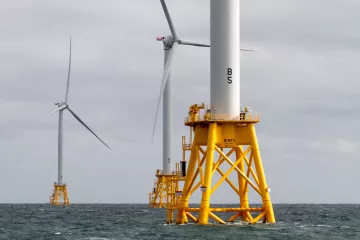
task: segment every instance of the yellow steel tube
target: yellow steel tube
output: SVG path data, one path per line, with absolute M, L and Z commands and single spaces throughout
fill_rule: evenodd
M 197 190 L 201 185 L 201 179 L 190 191 L 190 195 L 192 195 L 195 190 L 196 192 L 196 188 Z
M 186 175 L 181 198 L 179 206 L 177 213 L 177 218 L 176 223 L 179 224 L 183 224 L 188 221 L 187 220 L 185 210 L 188 206 L 189 195 L 190 185 L 191 182 L 194 174 L 196 164 L 196 160 L 197 140 L 197 134 L 196 134 L 199 130 L 198 126 L 195 129 L 195 134 L 192 146 L 189 163 Z
M 202 154 L 206 156 L 206 151 L 201 148 L 203 147 L 199 146 L 199 150 Z
M 197 222 L 197 218 L 193 216 L 193 215 L 188 212 L 186 212 L 186 216 L 188 217 L 196 223 Z
M 217 123 L 211 123 L 209 126 L 208 136 L 207 149 L 206 158 L 205 173 L 204 182 L 203 186 L 207 188 L 202 193 L 202 197 L 200 205 L 199 222 L 199 224 L 208 224 L 209 210 L 210 203 L 211 187 L 212 170 L 213 164 L 214 152 L 216 140 L 216 135 Z
M 224 159 L 223 158 L 220 154 L 219 159 L 215 165 L 214 164 L 213 170 L 213 174 L 217 168 L 221 166 L 220 165 L 226 160 Z M 235 150 L 233 147 L 229 152 L 229 153 L 225 155 L 228 157 L 232 156 L 231 155 Z M 221 150 L 222 152 L 222 147 Z
M 159 196 L 160 194 L 159 205 L 160 209 L 162 206 L 163 197 L 165 196 L 163 196 L 164 192 L 163 194 L 164 188 L 164 176 L 161 176 L 161 186 Z
M 231 222 L 235 221 L 238 217 L 242 215 L 242 212 L 238 212 L 236 213 L 227 220 L 227 222 Z
M 247 162 L 248 168 L 246 176 L 249 178 L 250 176 L 250 172 L 252 169 L 252 160 L 253 162 L 252 152 L 250 158 L 250 159 L 248 163 Z M 245 190 L 247 193 L 248 189 L 248 184 L 246 181 L 245 186 Z M 259 186 L 258 180 L 257 183 Z M 256 181 L 255 177 L 254 178 Z
M 226 177 L 225 179 L 227 183 L 231 186 L 236 193 L 240 196 L 240 195 L 239 191 L 231 181 Z M 225 175 L 220 168 L 215 169 L 219 172 L 222 177 Z
M 210 211 L 213 212 L 240 212 L 255 211 L 257 212 L 265 210 L 262 208 L 210 208 Z
M 171 195 L 172 199 L 171 201 L 173 206 L 177 205 L 176 204 L 176 197 L 175 192 L 176 188 L 176 184 L 175 182 L 171 182 L 172 189 L 171 190 Z
M 269 192 L 267 190 L 267 185 L 264 171 L 261 159 L 257 138 L 254 124 L 249 124 L 249 126 L 251 133 L 251 143 L 253 156 L 257 174 L 258 174 L 259 181 L 259 185 L 262 197 L 263 204 L 264 210 L 265 208 L 267 222 L 271 223 L 275 223 L 275 218 L 271 201 Z
M 158 176 L 157 179 L 158 177 L 157 182 L 156 189 L 154 199 L 154 206 L 159 207 L 156 205 L 157 199 L 158 199 L 160 195 L 159 196 L 160 190 L 160 186 L 161 182 Z M 160 202 L 160 199 L 159 200 Z
M 226 224 L 223 220 L 211 212 L 209 210 L 209 213 L 208 213 L 210 217 L 214 219 L 216 221 L 221 224 Z
M 250 158 L 250 162 L 247 158 L 247 157 L 244 158 L 246 163 L 248 166 L 248 170 L 250 170 L 255 181 L 257 185 L 259 185 L 259 181 L 256 174 L 251 166 L 252 152 L 251 153 Z M 242 148 L 240 151 L 243 152 Z M 250 176 L 248 175 L 247 175 L 248 177 Z
M 250 179 L 246 177 L 244 173 L 240 171 L 240 170 L 236 165 L 240 162 L 236 162 L 235 164 L 220 150 L 217 146 L 215 146 L 215 150 L 220 154 L 221 154 L 226 161 L 231 165 L 231 167 L 227 172 L 225 175 L 227 177 L 231 172 L 234 168 L 254 189 L 255 190 L 261 195 L 261 193 L 259 189 L 252 183 Z M 216 189 L 224 179 L 224 177 L 222 177 L 212 191 L 215 191 Z M 246 155 L 247 153 L 250 149 L 250 146 L 244 153 L 242 156 Z M 244 158 L 242 157 L 241 156 L 240 161 Z
M 249 222 L 253 221 L 253 218 L 249 211 L 246 212 L 246 213 L 249 220 Z
M 240 171 L 240 170 L 230 159 L 226 157 L 224 153 L 220 151 L 220 149 L 215 146 L 215 148 L 224 158 L 228 163 L 232 166 L 231 169 L 235 169 L 238 173 L 242 175 L 242 176 L 254 189 L 256 191 L 261 195 L 261 192 L 258 187 L 256 187 L 248 177 L 246 177 L 244 173 Z M 249 148 L 244 152 L 248 153 L 246 152 L 251 148 Z
M 260 212 L 264 211 L 264 208 L 209 208 L 209 211 L 214 212 Z M 200 212 L 201 208 L 187 208 L 186 211 L 189 212 Z
M 238 173 L 238 180 L 240 196 L 240 207 L 243 208 L 247 208 L 249 207 L 247 189 L 245 188 L 246 180 L 241 176 L 242 175 Z M 236 148 L 236 154 L 237 162 L 239 162 L 238 167 L 241 170 L 239 171 L 245 172 L 245 170 L 244 161 L 239 161 L 243 155 L 242 151 L 240 146 Z M 246 214 L 247 213 L 242 213 L 240 214 L 243 221 L 247 221 L 248 220 Z M 246 157 L 245 155 L 244 159 Z
M 227 179 L 227 176 L 232 172 L 236 165 L 233 165 L 226 173 L 225 175 L 222 175 L 222 177 L 216 184 L 212 189 L 211 192 L 212 193 L 216 190 L 225 179 Z M 222 155 L 224 155 L 224 154 L 221 150 L 217 148 L 216 150 Z M 231 182 L 230 186 L 233 185 Z M 242 159 L 238 160 L 241 161 L 242 161 Z M 238 190 L 237 191 L 238 193 Z
M 198 169 L 200 174 L 201 183 L 203 183 L 203 174 L 202 165 L 201 163 L 199 151 L 196 151 L 198 165 Z
M 167 209 L 166 211 L 167 219 L 167 224 L 171 224 L 173 223 L 174 213 L 172 212 L 175 212 L 171 209 Z
M 189 187 L 190 190 L 191 188 L 189 196 L 190 194 L 191 196 L 193 192 L 201 185 L 203 180 L 201 178 L 198 184 L 193 188 L 192 187 L 199 173 L 199 168 L 201 168 L 206 158 L 206 155 L 204 155 L 200 163 L 200 167 L 199 165 L 192 179 Z
M 214 160 L 214 165 L 215 167 L 217 163 L 218 165 L 218 163 L 222 158 L 221 154 L 220 156 L 219 154 L 218 160 L 215 162 Z M 214 173 L 214 170 L 213 171 Z
M 199 130 L 198 131 L 198 127 L 196 127 L 195 132 L 194 140 L 192 146 L 189 163 L 183 189 L 183 197 L 185 193 L 185 195 L 188 195 L 190 183 L 194 174 L 196 163 L 196 152 L 198 147 L 197 144 L 197 134 L 196 134 Z
M 266 211 L 263 212 L 257 216 L 257 217 L 253 219 L 251 223 L 254 224 L 258 222 L 256 221 L 258 221 L 263 217 L 266 215 Z

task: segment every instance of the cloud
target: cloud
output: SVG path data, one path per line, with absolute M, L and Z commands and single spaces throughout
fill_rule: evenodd
M 341 154 L 356 154 L 356 148 L 357 150 L 359 144 L 355 142 L 343 139 L 333 139 L 331 140 L 325 139 L 321 140 L 310 141 L 307 147 L 311 150 L 318 152 L 325 152 Z
M 53 3 L 42 0 L 30 2 L 8 1 L 2 2 L 0 60 L 0 149 L 2 153 L 0 175 L 0 189 L 3 194 L 0 202 L 47 202 L 57 173 L 57 115 L 47 115 L 54 107 L 53 102 L 64 100 L 69 53 L 69 37 L 72 36 L 73 52 L 69 102 L 72 108 L 113 150 L 109 151 L 68 114 L 64 116 L 65 159 L 64 174 L 72 202 L 147 202 L 147 192 L 151 190 L 155 171 L 162 166 L 161 120 L 158 123 L 155 142 L 151 142 L 152 127 L 163 67 L 163 44 L 156 41 L 156 36 L 167 36 L 170 32 L 158 0 L 118 1 L 64 1 Z M 302 0 L 292 1 L 278 0 L 270 2 L 245 0 L 241 2 L 241 47 L 256 49 L 255 53 L 241 53 L 241 104 L 251 105 L 254 111 L 260 113 L 261 122 L 256 126 L 267 178 L 272 188 L 272 199 L 277 202 L 360 202 L 360 196 L 343 187 L 339 181 L 331 185 L 335 178 L 341 178 L 354 188 L 359 165 L 357 161 L 359 104 L 359 43 L 360 33 L 357 26 L 360 3 L 354 0 L 332 2 Z M 182 124 L 191 104 L 204 102 L 208 105 L 210 97 L 210 49 L 181 46 L 172 72 L 174 129 L 173 160 L 181 159 L 181 135 L 188 135 L 189 129 Z M 209 0 L 169 1 L 168 6 L 179 35 L 187 40 L 210 43 Z M 224 189 L 214 198 L 216 202 L 228 202 L 229 189 Z M 30 181 L 34 187 L 25 190 L 22 183 Z M 351 168 L 341 160 L 343 156 L 351 164 Z M 335 194 L 333 188 L 339 189 Z

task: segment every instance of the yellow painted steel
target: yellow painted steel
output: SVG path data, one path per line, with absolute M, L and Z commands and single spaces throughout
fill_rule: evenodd
M 245 209 L 249 207 L 248 198 L 248 193 L 247 188 L 245 188 L 246 181 L 242 176 L 242 175 L 238 173 L 238 180 L 240 196 L 240 208 L 245 208 Z M 236 148 L 236 155 L 237 163 L 239 160 L 244 154 L 241 148 Z M 245 158 L 244 156 L 244 161 L 239 162 L 238 166 L 237 166 L 241 172 L 245 172 L 245 168 L 244 164 Z M 240 215 L 242 220 L 244 221 L 248 221 L 247 212 L 242 212 L 238 215 Z M 248 178 L 247 174 L 246 177 Z M 234 218 L 233 222 L 235 220 Z
M 70 203 L 67 190 L 67 186 L 66 184 L 60 185 L 56 185 L 58 184 L 54 183 L 54 188 L 52 196 L 50 198 L 50 204 L 54 206 L 64 205 L 65 206 L 69 206 L 70 204 Z
M 191 212 L 186 212 L 186 214 L 192 221 L 193 219 L 193 222 L 197 223 L 198 222 L 197 218 L 196 218 L 191 214 L 189 213 Z
M 255 212 L 262 211 L 265 209 L 261 208 L 209 208 L 209 211 L 212 212 L 240 212 L 253 211 Z M 200 212 L 201 208 L 187 208 L 186 210 L 189 212 Z
M 176 195 L 180 192 L 179 189 L 179 181 L 183 181 L 184 179 L 180 170 L 179 171 L 179 166 L 177 163 L 176 170 L 170 175 L 163 175 L 160 170 L 157 170 L 156 175 L 157 180 L 155 181 L 153 191 L 149 193 L 149 203 L 150 207 L 157 208 L 171 208 L 175 209 L 180 199 L 180 195 Z
M 193 178 L 195 170 L 196 162 L 196 152 L 198 149 L 197 145 L 193 144 L 192 143 L 190 158 L 186 176 L 185 181 L 183 186 L 183 190 L 179 206 L 178 207 L 176 224 L 183 224 L 188 222 L 188 220 L 186 214 L 185 209 L 188 208 L 188 202 L 190 194 L 191 186 L 194 183 Z M 197 140 L 197 134 L 198 130 L 196 128 L 195 131 L 194 142 L 198 141 Z
M 241 212 L 237 212 L 226 221 L 230 222 L 234 222 L 239 216 L 243 216 L 243 213 Z
M 210 202 L 211 190 L 212 170 L 213 166 L 213 161 L 215 148 L 216 136 L 217 123 L 211 123 L 209 127 L 208 141 L 206 157 L 205 173 L 203 186 L 201 186 L 203 193 L 202 191 L 202 196 L 200 206 L 199 220 L 199 224 L 206 224 L 208 223 L 209 213 Z
M 249 126 L 251 134 L 251 144 L 253 148 L 252 152 L 253 152 L 254 161 L 259 181 L 259 186 L 262 193 L 262 196 L 263 206 L 265 209 L 266 213 L 266 217 L 265 221 L 270 223 L 274 223 L 275 222 L 275 218 L 271 201 L 269 192 L 269 188 L 267 184 L 263 167 L 260 154 L 256 133 L 254 124 L 250 124 Z
M 208 211 L 208 216 L 209 216 L 216 221 L 221 224 L 226 224 L 225 221 L 224 221 L 220 218 L 210 211 Z M 206 223 L 207 225 L 207 220 Z
M 242 112 L 238 119 L 230 120 L 214 119 L 209 109 L 205 109 L 204 104 L 199 105 L 195 104 L 190 107 L 189 115 L 185 120 L 185 125 L 190 126 L 190 142 L 186 143 L 185 137 L 182 138 L 183 162 L 186 162 L 186 151 L 190 152 L 188 164 L 185 177 L 177 164 L 176 169 L 171 175 L 162 175 L 159 169 L 156 174 L 157 180 L 153 190 L 149 195 L 150 206 L 156 208 L 166 208 L 166 220 L 168 224 L 173 223 L 174 214 L 176 211 L 176 224 L 187 224 L 189 219 L 198 224 L 209 224 L 209 217 L 216 222 L 222 224 L 239 220 L 251 223 L 257 223 L 262 218 L 262 222 L 275 223 L 275 218 L 269 192 L 269 186 L 267 185 L 255 129 L 255 124 L 259 122 L 259 116 L 246 111 Z M 226 208 L 211 208 L 211 197 L 223 184 L 228 184 L 239 199 L 238 207 Z M 256 192 L 261 196 L 262 207 L 252 207 L 249 200 L 248 190 Z M 202 192 L 200 202 L 190 201 L 201 204 L 199 208 L 189 208 L 189 202 L 191 197 L 199 188 Z M 213 213 L 218 212 L 231 213 L 226 219 L 222 219 Z M 218 173 L 220 177 L 212 187 L 213 179 Z M 236 174 L 236 182 L 232 181 L 232 174 Z M 202 117 L 201 110 L 206 110 Z M 224 167 L 228 169 L 223 171 Z

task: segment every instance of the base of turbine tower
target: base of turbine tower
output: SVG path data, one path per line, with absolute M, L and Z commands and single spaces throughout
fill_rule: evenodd
M 185 181 L 181 171 L 179 171 L 179 164 L 176 164 L 176 170 L 169 174 L 162 174 L 160 170 L 157 170 L 155 175 L 156 179 L 154 183 L 154 188 L 149 194 L 149 206 L 152 208 L 166 208 L 166 223 L 171 225 L 174 221 L 174 212 L 178 206 L 181 194 L 181 191 L 179 191 L 179 185 L 181 181 Z
M 152 190 L 149 194 L 149 206 L 152 208 L 162 208 L 166 209 L 166 224 L 174 224 L 174 215 L 176 210 L 179 205 L 182 192 L 181 193 L 180 187 L 181 183 L 185 180 L 186 170 L 186 159 L 185 161 L 186 152 L 191 150 L 191 144 L 187 144 L 186 141 L 185 136 L 182 137 L 183 159 L 178 163 L 176 163 L 176 167 L 174 171 L 170 174 L 163 174 L 160 169 L 156 171 L 155 176 L 154 186 Z
M 186 224 L 190 220 L 201 225 L 216 223 L 225 224 L 240 221 L 253 224 L 261 221 L 265 223 L 276 223 L 272 203 L 270 197 L 270 189 L 266 180 L 255 129 L 255 124 L 259 122 L 259 116 L 251 113 L 245 108 L 236 119 L 226 120 L 212 116 L 210 109 L 205 109 L 205 104 L 195 104 L 190 107 L 189 116 L 185 120 L 185 125 L 190 127 L 190 142 L 186 143 L 184 136 L 182 140 L 183 157 L 180 171 L 178 162 L 174 172 L 170 175 L 163 175 L 159 169 L 156 173 L 156 180 L 152 191 L 149 195 L 149 203 L 151 208 L 166 208 L 166 222 L 169 224 L 173 223 L 173 218 L 176 217 L 176 224 Z M 236 199 L 234 205 L 229 207 L 212 207 L 211 202 L 211 196 L 221 194 L 222 198 L 226 198 L 227 203 L 231 199 Z M 226 182 L 232 192 L 223 193 L 219 192 L 220 187 L 224 187 Z M 186 152 L 190 152 L 190 160 L 186 161 Z M 196 190 L 201 192 L 200 198 L 196 199 Z M 189 202 L 201 205 L 194 207 L 190 206 Z M 206 111 L 201 117 L 201 110 Z M 254 202 L 262 204 L 251 204 Z
M 218 223 L 223 224 L 231 223 L 235 221 L 240 221 L 250 223 L 256 223 L 260 221 L 264 223 L 275 223 L 275 217 L 269 192 L 271 188 L 267 185 L 255 129 L 255 124 L 259 122 L 259 115 L 253 115 L 246 110 L 239 115 L 236 119 L 231 120 L 215 119 L 208 108 L 204 116 L 200 116 L 200 112 L 189 112 L 189 117 L 185 119 L 185 125 L 192 127 L 194 131 L 194 139 L 192 145 L 190 157 L 188 164 L 187 172 L 182 191 L 182 195 L 178 206 L 176 224 L 184 224 L 188 223 L 188 218 L 194 222 L 200 224 Z M 211 197 L 219 192 L 219 187 L 226 184 L 232 189 L 232 194 L 238 202 L 234 205 L 230 207 L 211 207 Z M 259 198 L 262 204 L 251 206 L 248 191 L 254 191 L 251 195 Z M 200 199 L 195 199 L 191 197 L 195 191 L 201 191 Z M 189 207 L 189 201 L 199 204 L 199 207 Z M 222 193 L 222 198 L 231 196 L 231 192 L 227 192 L 226 195 Z
M 50 204 L 53 206 L 60 206 L 58 205 L 69 206 L 70 204 L 70 203 L 67 190 L 67 185 L 65 184 L 57 185 L 59 184 L 54 183 L 54 188 L 52 196 L 50 198 Z

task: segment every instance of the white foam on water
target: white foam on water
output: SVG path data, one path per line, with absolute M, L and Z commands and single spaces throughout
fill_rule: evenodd
M 249 225 L 249 223 L 247 222 L 242 221 L 239 221 L 235 222 L 227 223 L 227 225 Z
M 112 239 L 102 237 L 91 237 L 87 239 L 92 240 L 114 240 Z
M 315 225 L 318 227 L 322 227 L 331 228 L 331 226 L 329 225 Z
M 197 224 L 193 222 L 189 222 L 185 224 L 180 224 L 173 223 L 171 224 L 163 223 L 160 225 L 167 226 L 184 226 L 189 225 L 193 225 Z
M 333 226 L 328 225 L 324 225 L 318 224 L 320 225 L 302 225 L 299 227 L 319 227 L 332 228 Z

